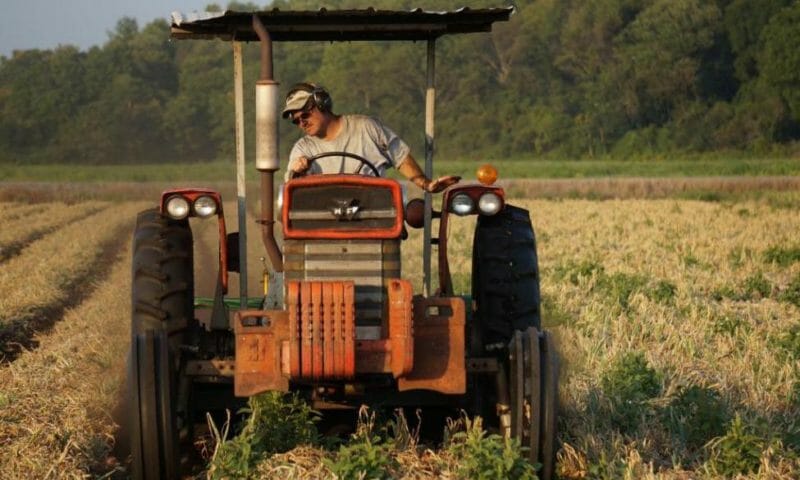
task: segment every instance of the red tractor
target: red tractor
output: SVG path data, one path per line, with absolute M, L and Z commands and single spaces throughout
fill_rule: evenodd
M 227 233 L 219 193 L 205 188 L 164 191 L 158 207 L 139 213 L 133 242 L 132 341 L 129 368 L 129 395 L 132 411 L 131 441 L 134 477 L 151 479 L 180 477 L 181 463 L 204 411 L 228 407 L 231 400 L 269 391 L 299 392 L 318 410 L 357 408 L 364 403 L 398 407 L 453 407 L 481 417 L 503 435 L 519 438 L 532 462 L 541 463 L 540 478 L 553 476 L 556 447 L 558 360 L 551 336 L 541 329 L 539 279 L 535 239 L 528 211 L 506 203 L 503 189 L 493 184 L 497 172 L 488 167 L 479 172 L 480 183 L 456 186 L 444 192 L 441 211 L 433 210 L 431 195 L 404 204 L 403 186 L 395 180 L 353 174 L 317 175 L 289 180 L 283 187 L 278 204 L 284 239 L 280 247 L 274 237 L 273 175 L 279 168 L 277 137 L 279 102 L 278 83 L 272 79 L 272 41 L 324 41 L 407 40 L 428 42 L 428 93 L 426 101 L 426 175 L 432 175 L 435 39 L 446 34 L 490 31 L 493 22 L 508 20 L 513 8 L 451 11 L 447 12 L 359 10 L 220 12 L 173 18 L 172 38 L 217 38 L 233 42 L 236 104 L 239 232 Z M 256 83 L 256 165 L 261 177 L 261 236 L 269 263 L 265 295 L 248 299 L 245 220 L 241 41 L 261 42 L 261 77 Z M 214 298 L 195 298 L 193 246 L 189 217 L 219 222 L 219 270 Z M 478 215 L 474 236 L 471 295 L 455 294 L 448 264 L 447 226 L 454 216 Z M 400 249 L 406 226 L 423 229 L 423 292 L 414 292 L 411 283 L 402 277 Z M 241 288 L 239 298 L 226 298 L 229 272 L 238 272 Z M 431 256 L 434 246 L 438 254 L 438 288 L 432 292 Z M 211 306 L 208 315 L 196 315 L 196 307 Z M 330 152 L 323 155 L 354 156 L 345 152 Z M 355 156 L 361 162 L 371 166 L 370 159 Z

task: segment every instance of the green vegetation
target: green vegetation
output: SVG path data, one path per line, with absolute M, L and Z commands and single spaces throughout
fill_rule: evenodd
M 716 474 L 728 478 L 739 474 L 757 472 L 759 468 L 761 456 L 768 443 L 761 437 L 753 433 L 751 428 L 744 423 L 738 414 L 731 423 L 729 428 L 725 435 L 719 438 L 710 444 L 711 459 L 709 463 L 710 468 Z
M 691 450 L 698 451 L 711 440 L 724 434 L 727 426 L 731 419 L 731 414 L 729 408 L 721 398 L 719 392 L 712 388 L 694 385 L 687 388 L 681 388 L 678 393 L 664 410 L 662 414 L 669 432 L 680 444 Z
M 512 480 L 536 480 L 535 468 L 522 457 L 521 449 L 517 440 L 505 439 L 496 434 L 488 434 L 482 427 L 482 421 L 480 417 L 471 420 L 465 416 L 460 420 L 464 430 L 453 433 L 447 442 L 446 449 L 457 461 L 458 468 L 456 474 L 458 479 L 481 480 L 507 479 Z
M 491 33 L 444 37 L 437 42 L 437 149 L 441 158 L 493 159 L 546 158 L 603 158 L 664 159 L 702 152 L 735 152 L 734 156 L 796 156 L 800 137 L 800 97 L 795 86 L 800 82 L 800 32 L 800 4 L 789 0 L 721 0 L 716 2 L 657 0 L 540 1 L 522 0 L 509 22 L 496 25 Z M 15 52 L 11 58 L 0 58 L 0 164 L 151 164 L 167 159 L 184 162 L 205 161 L 232 157 L 233 119 L 230 44 L 219 41 L 168 41 L 169 24 L 160 20 L 141 27 L 132 18 L 122 18 L 104 45 L 82 52 L 72 46 Z M 284 92 L 294 83 L 311 78 L 331 90 L 337 111 L 377 115 L 412 144 L 414 152 L 422 152 L 425 42 L 328 44 L 320 42 L 284 44 L 275 44 L 275 72 Z M 297 0 L 275 0 L 270 5 L 232 2 L 228 9 L 315 9 L 321 5 Z M 397 1 L 331 0 L 325 8 L 399 8 Z M 245 46 L 245 78 L 251 86 L 258 71 L 258 45 Z M 424 5 L 430 11 L 458 6 L 485 7 L 487 2 L 436 0 Z M 285 154 L 299 132 L 287 123 L 281 126 L 281 149 Z M 660 161 L 629 174 L 659 175 Z M 616 174 L 603 164 L 591 168 L 588 176 Z M 246 88 L 246 118 L 252 118 L 252 88 Z M 726 175 L 750 174 L 736 161 Z M 245 134 L 248 143 L 254 138 L 251 124 Z
M 788 247 L 772 246 L 764 252 L 763 256 L 766 263 L 775 263 L 782 267 L 787 267 L 796 262 L 800 262 L 800 246 L 790 246 Z
M 653 413 L 653 409 L 648 402 L 659 395 L 662 389 L 662 375 L 650 366 L 641 352 L 628 352 L 615 360 L 601 378 L 601 385 L 604 393 L 611 403 L 611 409 L 608 413 L 613 426 L 623 432 L 630 432 L 636 429 L 643 418 Z
M 786 358 L 790 360 L 795 360 L 800 359 L 800 323 L 794 325 L 786 331 L 780 333 L 772 339 L 771 343 L 776 347 L 781 354 L 782 358 Z
M 370 479 L 377 480 L 399 478 L 423 465 L 431 471 L 449 472 L 448 478 L 467 479 L 483 479 L 536 480 L 535 466 L 528 463 L 518 442 L 504 439 L 496 434 L 486 434 L 480 417 L 471 419 L 467 416 L 448 422 L 444 447 L 438 456 L 428 457 L 424 456 L 425 447 L 418 444 L 419 432 L 410 429 L 402 410 L 395 411 L 393 420 L 378 423 L 376 413 L 363 406 L 359 412 L 356 431 L 345 443 L 332 438 L 321 441 L 316 429 L 317 415 L 298 395 L 285 395 L 278 392 L 271 392 L 249 398 L 247 409 L 239 413 L 244 415 L 239 434 L 230 439 L 230 417 L 221 430 L 211 421 L 212 432 L 216 445 L 207 473 L 209 479 L 247 478 L 263 478 L 265 471 L 286 466 L 286 462 L 275 455 L 303 446 L 315 446 L 319 461 L 315 471 L 309 478 Z
M 316 413 L 301 399 L 296 395 L 286 396 L 279 392 L 270 392 L 252 397 L 248 400 L 248 407 L 241 412 L 247 416 L 239 434 L 231 439 L 226 438 L 231 425 L 226 424 L 221 432 L 215 429 L 216 446 L 209 470 L 209 478 L 215 479 L 234 478 L 249 478 L 258 463 L 273 454 L 287 451 L 299 445 L 313 443 L 318 439 L 315 425 L 317 418 Z
M 778 295 L 778 300 L 788 302 L 800 307 L 800 273 L 798 273 L 792 280 L 786 289 Z
M 334 458 L 325 460 L 326 466 L 340 479 L 356 479 L 365 478 L 379 480 L 388 480 L 394 477 L 392 473 L 396 471 L 399 466 L 397 462 L 391 455 L 395 443 L 389 437 L 382 437 L 375 432 L 375 412 L 369 413 L 364 407 L 360 412 L 357 430 L 348 443 L 340 446 Z

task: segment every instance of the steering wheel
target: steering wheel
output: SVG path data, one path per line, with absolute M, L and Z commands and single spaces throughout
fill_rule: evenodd
M 337 152 L 324 152 L 313 156 L 307 159 L 309 171 L 313 163 L 322 158 L 336 156 L 353 158 L 361 163 L 355 173 L 359 173 L 358 172 L 364 164 L 369 167 L 374 174 L 375 177 L 380 177 L 380 173 L 376 166 L 370 161 L 359 155 L 348 152 L 341 151 Z M 295 178 L 295 172 L 292 171 L 291 178 Z

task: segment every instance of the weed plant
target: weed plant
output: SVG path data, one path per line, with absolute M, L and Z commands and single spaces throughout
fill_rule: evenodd
M 651 416 L 654 411 L 649 401 L 658 396 L 662 389 L 662 375 L 650 366 L 641 352 L 630 352 L 617 359 L 603 376 L 601 380 L 604 395 L 610 402 L 609 418 L 614 428 L 618 429 L 623 433 L 633 432 L 645 417 Z
M 765 250 L 763 256 L 765 263 L 774 263 L 782 267 L 787 267 L 796 262 L 800 262 L 800 246 L 795 245 L 787 247 L 777 246 L 772 246 Z
M 800 308 L 800 271 L 792 280 L 784 291 L 781 292 L 778 296 L 778 300 L 785 302 L 790 303 Z
M 318 436 L 315 424 L 319 416 L 298 395 L 285 395 L 279 392 L 269 392 L 251 397 L 246 408 L 239 413 L 246 415 L 240 434 L 228 440 L 229 424 L 225 424 L 221 433 L 214 425 L 213 421 L 209 420 L 217 442 L 208 473 L 209 479 L 242 478 L 250 478 L 257 464 L 273 454 L 287 451 L 299 445 L 316 443 Z
M 662 412 L 663 421 L 671 435 L 677 440 L 676 445 L 682 445 L 691 452 L 696 454 L 711 440 L 724 434 L 731 419 L 730 409 L 721 397 L 718 391 L 712 388 L 694 385 L 681 389 Z
M 479 416 L 472 419 L 463 415 L 459 421 L 449 426 L 449 432 L 445 447 L 446 451 L 452 456 L 456 463 L 456 477 L 465 480 L 492 480 L 497 479 L 520 480 L 532 480 L 537 478 L 535 471 L 538 466 L 531 465 L 523 456 L 523 451 L 517 440 L 507 439 L 495 434 L 489 434 L 482 428 L 482 420 Z
M 393 451 L 399 444 L 403 444 L 407 447 L 411 447 L 410 437 L 403 435 L 395 438 L 403 438 L 409 442 L 394 442 L 391 437 L 378 435 L 375 430 L 375 412 L 371 412 L 363 406 L 359 413 L 359 418 L 356 432 L 348 443 L 340 446 L 334 459 L 325 459 L 326 466 L 339 478 L 343 480 L 368 479 L 382 480 L 396 478 L 399 465 L 392 455 Z M 397 427 L 393 431 L 397 433 Z
M 740 415 L 736 415 L 725 435 L 709 444 L 710 454 L 709 468 L 713 474 L 730 478 L 740 474 L 746 474 L 753 473 L 758 471 L 762 455 L 767 446 L 767 442 L 761 437 L 753 433 L 752 429 L 744 423 Z

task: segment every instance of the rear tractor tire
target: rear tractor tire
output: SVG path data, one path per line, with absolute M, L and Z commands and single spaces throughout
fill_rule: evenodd
M 502 211 L 491 217 L 479 216 L 474 238 L 473 251 L 472 296 L 475 310 L 470 322 L 470 350 L 474 356 L 494 355 L 502 367 L 496 380 L 480 375 L 474 377 L 476 414 L 481 414 L 490 420 L 489 424 L 503 433 L 519 440 L 521 446 L 526 447 L 529 462 L 542 465 L 538 473 L 540 480 L 554 479 L 557 444 L 558 357 L 550 333 L 541 330 L 541 305 L 538 260 L 535 237 L 528 210 L 507 204 Z
M 134 479 L 176 479 L 180 477 L 180 458 L 176 408 L 175 374 L 173 370 L 166 331 L 161 330 L 149 330 L 133 335 L 128 372 L 132 419 L 131 432 L 132 473 Z
M 193 240 L 188 220 L 175 221 L 162 216 L 156 208 L 139 213 L 133 240 L 132 285 L 132 338 L 128 369 L 128 397 L 131 415 L 132 478 L 149 480 L 180 478 L 182 452 L 180 438 L 191 438 L 192 423 L 189 405 L 190 385 L 183 374 L 186 359 L 183 346 L 192 343 L 192 332 L 196 331 L 194 312 Z
M 476 308 L 474 319 L 482 345 L 507 345 L 516 330 L 524 330 L 530 327 L 541 329 L 539 273 L 535 238 L 528 211 L 511 205 L 506 205 L 502 211 L 493 216 L 479 216 L 474 236 L 473 251 L 472 295 Z
M 519 440 L 521 446 L 526 447 L 529 461 L 541 465 L 538 475 L 541 480 L 554 479 L 557 444 L 558 387 L 559 363 L 552 337 L 548 332 L 531 327 L 525 331 L 516 331 L 509 346 L 509 375 L 508 388 L 509 394 L 510 436 Z

